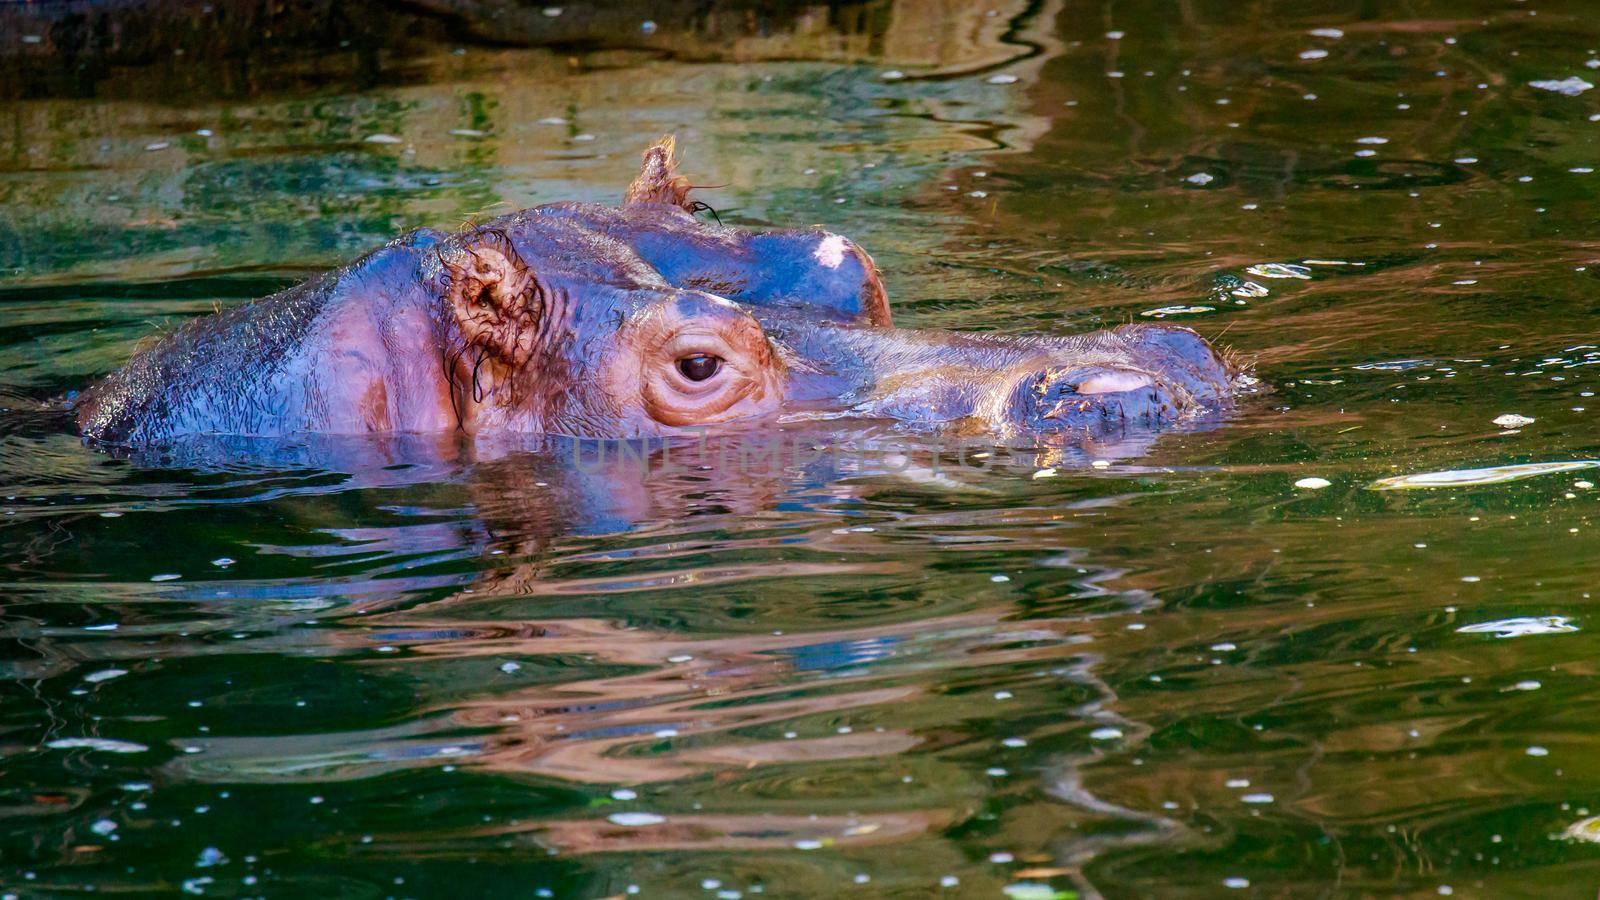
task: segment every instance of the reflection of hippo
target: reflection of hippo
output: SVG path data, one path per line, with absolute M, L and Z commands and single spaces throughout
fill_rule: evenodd
M 1076 338 L 1009 337 L 893 329 L 883 287 L 869 257 L 847 238 L 812 230 L 756 232 L 703 224 L 694 218 L 687 180 L 676 174 L 670 137 L 652 147 L 621 208 L 559 203 L 518 212 L 459 234 L 414 232 L 328 277 L 182 327 L 83 395 L 77 419 L 89 439 L 138 446 L 198 433 L 269 435 L 390 431 L 536 432 L 611 437 L 671 435 L 699 425 L 845 414 L 1006 438 L 1071 434 L 1095 436 L 1157 426 L 1227 403 L 1234 378 L 1205 341 L 1187 329 L 1132 325 Z

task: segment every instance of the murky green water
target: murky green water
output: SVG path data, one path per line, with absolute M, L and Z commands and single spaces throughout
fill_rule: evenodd
M 754 896 L 1345 895 L 1594 896 L 1600 847 L 1562 834 L 1600 809 L 1598 473 L 1581 469 L 1409 490 L 1369 490 L 1380 478 L 1595 458 L 1600 90 L 1568 96 L 1529 83 L 1599 78 L 1600 22 L 1585 2 L 1148 3 L 974 7 L 888 2 L 760 17 L 741 9 L 659 26 L 547 49 L 488 46 L 455 28 L 418 29 L 403 54 L 353 47 L 261 55 L 227 68 L 176 59 L 80 82 L 31 82 L 0 107 L 0 634 L 0 886 L 22 897 L 108 892 L 292 896 Z M 403 442 L 269 447 L 232 459 L 122 460 L 80 447 L 51 401 L 116 366 L 163 323 L 263 295 L 418 225 L 448 226 L 543 201 L 617 197 L 644 142 L 672 130 L 725 223 L 826 223 L 874 252 L 904 325 L 1067 332 L 1143 318 L 1161 309 L 1255 361 L 1265 392 L 1222 428 L 954 473 L 905 468 L 892 434 L 847 434 L 863 454 L 833 472 L 795 466 L 775 477 L 695 469 L 662 478 L 579 471 L 562 452 L 493 448 L 443 461 Z

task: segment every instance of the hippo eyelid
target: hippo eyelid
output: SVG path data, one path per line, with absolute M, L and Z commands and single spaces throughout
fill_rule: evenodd
M 1150 376 L 1137 372 L 1122 370 L 1099 371 L 1075 385 L 1075 393 L 1087 395 L 1128 392 L 1151 386 L 1154 382 Z

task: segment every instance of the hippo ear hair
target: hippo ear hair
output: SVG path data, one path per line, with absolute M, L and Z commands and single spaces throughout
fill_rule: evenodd
M 675 154 L 675 136 L 667 135 L 660 138 L 644 152 L 640 173 L 627 190 L 624 199 L 625 204 L 644 203 L 658 203 L 674 205 L 686 209 L 692 209 L 694 203 L 686 198 L 692 187 L 689 179 L 676 173 L 678 161 Z
M 446 286 L 447 305 L 453 313 L 469 347 L 480 347 L 511 367 L 525 364 L 532 356 L 549 303 L 549 292 L 529 266 L 524 262 L 507 236 L 499 230 L 486 230 L 468 237 L 457 249 L 439 254 Z

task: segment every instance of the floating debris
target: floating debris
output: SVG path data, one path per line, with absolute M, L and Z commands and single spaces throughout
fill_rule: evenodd
M 54 749 L 86 749 L 125 754 L 146 752 L 149 748 L 145 745 L 133 742 L 101 738 L 63 738 L 50 741 L 45 746 Z
M 1247 281 L 1231 291 L 1230 294 L 1235 297 L 1251 299 L 1268 296 L 1270 292 L 1267 288 L 1252 281 Z
M 1539 89 L 1555 92 L 1570 97 L 1574 97 L 1594 87 L 1594 85 L 1575 76 L 1560 80 L 1543 80 L 1530 82 L 1530 86 Z
M 1274 279 L 1289 278 L 1307 280 L 1311 278 L 1311 271 L 1307 266 L 1301 265 L 1277 263 L 1263 263 L 1246 268 L 1246 273 L 1259 277 Z
M 1580 629 L 1564 616 L 1541 616 L 1539 617 L 1518 617 L 1463 626 L 1456 629 L 1457 633 L 1492 634 L 1501 639 L 1533 635 L 1569 633 L 1576 632 Z
M 1600 467 L 1600 460 L 1575 460 L 1571 461 L 1520 464 L 1474 469 L 1449 470 L 1386 478 L 1373 483 L 1371 489 L 1382 490 L 1470 487 L 1505 483 L 1543 475 Z
M 1567 840 L 1574 840 L 1595 843 L 1600 843 L 1600 816 L 1594 816 L 1577 821 L 1570 825 L 1563 831 L 1561 838 Z
M 1302 489 L 1315 490 L 1319 490 L 1331 486 L 1331 482 L 1324 478 L 1312 476 L 1300 479 L 1294 482 L 1294 487 Z
M 1507 413 L 1496 417 L 1492 421 L 1492 423 L 1507 429 L 1514 429 L 1523 427 L 1536 421 L 1534 418 L 1512 413 Z
M 1165 318 L 1170 316 L 1199 314 L 1216 311 L 1214 307 L 1206 306 L 1184 306 L 1178 305 L 1158 308 L 1142 312 L 1141 316 L 1153 318 Z

